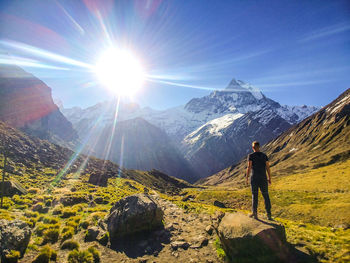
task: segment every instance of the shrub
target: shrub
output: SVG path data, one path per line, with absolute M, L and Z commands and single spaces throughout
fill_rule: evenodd
M 66 241 L 62 244 L 61 249 L 65 249 L 72 250 L 76 249 L 77 251 L 79 248 L 79 243 L 76 241 L 72 240 L 68 240 Z
M 38 224 L 35 230 L 35 232 L 38 236 L 42 236 L 45 230 L 52 229 L 59 229 L 59 224 L 45 224 L 41 223 L 39 224 Z
M 62 242 L 69 239 L 73 237 L 74 233 L 75 233 L 73 228 L 71 227 L 66 227 L 62 230 Z M 63 232 L 63 230 L 64 230 L 66 231 Z
M 59 237 L 59 229 L 47 229 L 49 230 L 45 230 L 43 238 L 43 242 L 44 244 L 49 243 L 47 242 L 53 243 L 57 242 Z
M 67 227 L 69 227 L 73 228 L 76 233 L 78 226 L 78 224 L 76 222 L 72 221 L 68 221 L 66 224 Z
M 74 250 L 68 254 L 68 263 L 93 263 L 94 261 L 93 255 L 88 251 L 86 250 L 82 251 Z
M 46 217 L 48 216 L 44 217 L 41 221 L 43 221 L 43 223 L 50 224 L 56 224 L 60 221 L 56 218 L 52 217 Z
M 62 210 L 62 212 L 61 217 L 64 218 L 68 218 L 76 215 L 77 211 L 73 209 L 69 208 L 66 208 Z
M 35 194 L 36 194 L 41 190 L 38 188 L 29 188 L 28 191 L 28 193 Z
M 24 215 L 26 216 L 24 217 L 31 218 L 35 218 L 39 216 L 39 213 L 38 212 L 26 211 Z
M 33 262 L 34 263 L 49 263 L 50 261 L 51 260 L 56 261 L 57 257 L 57 252 L 49 247 L 51 246 L 46 245 L 41 249 L 40 253 L 35 259 Z
M 5 256 L 6 261 L 4 262 L 13 263 L 17 263 L 20 256 L 20 252 L 15 250 L 12 250 L 7 254 Z
M 52 212 L 53 215 L 57 215 L 62 214 L 62 206 L 57 206 Z
M 88 248 L 88 252 L 90 252 L 93 256 L 94 263 L 99 263 L 100 261 L 100 254 L 97 248 L 93 246 L 92 246 Z
M 86 220 L 84 221 L 82 221 L 79 226 L 84 229 L 87 229 L 90 224 L 90 222 Z
M 81 218 L 81 216 L 75 216 L 71 218 L 70 217 L 69 221 L 73 221 L 78 224 L 80 222 Z

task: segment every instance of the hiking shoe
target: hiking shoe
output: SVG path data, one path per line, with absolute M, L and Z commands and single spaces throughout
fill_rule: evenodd
M 248 216 L 251 218 L 258 219 L 258 217 L 256 213 L 253 213 Z

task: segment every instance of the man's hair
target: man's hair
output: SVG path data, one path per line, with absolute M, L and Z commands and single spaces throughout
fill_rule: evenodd
M 252 144 L 252 147 L 255 149 L 259 149 L 260 147 L 260 143 L 258 141 L 254 141 Z

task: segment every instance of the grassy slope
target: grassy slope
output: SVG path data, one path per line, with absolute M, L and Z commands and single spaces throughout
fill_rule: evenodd
M 350 160 L 340 163 L 336 163 L 331 165 L 310 170 L 304 173 L 299 173 L 288 176 L 275 177 L 270 188 L 270 194 L 273 214 L 277 219 L 285 224 L 288 241 L 298 246 L 302 246 L 312 254 L 315 254 L 322 262 L 340 262 L 350 260 L 350 229 L 346 229 L 350 227 Z M 242 210 L 250 210 L 251 204 L 251 193 L 248 187 L 235 190 L 225 187 L 210 187 L 203 189 L 185 189 L 187 193 L 195 196 L 195 201 L 201 203 L 212 204 L 214 200 L 218 200 L 224 203 L 230 208 Z M 259 213 L 265 213 L 263 200 L 260 194 L 259 203 Z

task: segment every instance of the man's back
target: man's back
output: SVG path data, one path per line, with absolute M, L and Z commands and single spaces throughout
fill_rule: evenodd
M 268 161 L 267 155 L 261 152 L 255 152 L 251 154 L 249 154 L 248 159 L 250 161 L 252 161 L 252 179 L 259 179 L 266 180 L 266 161 Z

